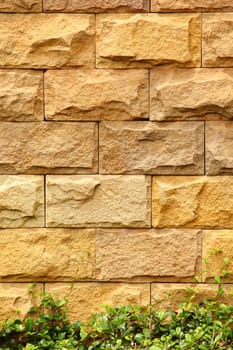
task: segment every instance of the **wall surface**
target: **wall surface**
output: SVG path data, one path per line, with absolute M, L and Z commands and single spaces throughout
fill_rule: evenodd
M 37 282 L 37 288 L 61 296 L 68 296 L 72 318 L 85 319 L 103 304 L 145 304 L 162 299 L 168 308 L 182 301 L 186 288 L 194 286 L 194 277 L 199 276 L 197 298 L 205 298 L 218 288 L 213 284 L 214 276 L 223 274 L 225 260 L 233 257 L 233 0 L 93 0 L 42 0 L 2 0 L 0 4 L 0 257 L 0 318 L 13 316 L 18 308 L 23 316 L 31 302 L 27 291 L 31 282 Z M 233 263 L 226 267 L 230 272 L 224 280 L 229 291 L 233 282 Z

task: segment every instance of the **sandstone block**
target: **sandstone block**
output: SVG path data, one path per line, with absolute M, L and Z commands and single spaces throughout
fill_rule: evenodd
M 98 280 L 135 280 L 141 281 L 166 280 L 175 280 L 188 279 L 192 281 L 194 276 L 198 273 L 197 266 L 200 259 L 200 253 L 199 235 L 198 231 L 192 230 L 177 230 L 173 229 L 167 230 L 152 230 L 98 229 L 96 241 L 96 276 Z
M 212 175 L 233 174 L 233 160 L 232 156 L 233 140 L 232 138 L 233 126 L 230 122 L 226 122 L 220 121 L 218 122 L 207 122 L 206 127 L 206 169 L 208 175 Z
M 195 14 L 172 14 L 168 15 L 148 14 L 101 14 L 97 16 L 97 68 L 150 68 L 162 64 L 169 64 L 174 66 L 191 67 L 200 66 L 200 16 Z
M 100 124 L 100 171 L 104 174 L 141 174 L 145 173 L 150 174 L 203 174 L 203 156 L 204 148 L 203 139 L 204 131 L 202 123 L 192 122 L 162 123 L 156 123 L 135 121 L 133 122 L 104 122 Z
M 41 123 L 4 123 L 0 124 L 0 172 L 3 174 L 47 174 L 51 173 L 56 174 L 88 173 L 95 173 L 98 169 L 98 157 L 97 153 L 98 137 L 98 129 L 96 123 L 49 123 L 43 122 Z
M 152 219 L 154 227 L 168 227 L 213 228 L 233 228 L 233 218 L 232 214 L 233 208 L 233 178 L 229 176 L 217 177 L 197 177 L 193 176 L 187 177 L 153 177 L 152 202 Z
M 71 285 L 70 284 L 54 283 L 46 283 L 46 289 L 54 295 L 56 295 L 60 298 L 68 297 L 69 319 L 73 321 L 80 320 L 85 321 L 89 319 L 91 314 L 105 310 L 100 305 L 109 305 L 117 307 L 123 305 L 148 305 L 150 302 L 150 288 L 149 284 L 138 284 L 116 283 L 75 283 Z
M 148 87 L 148 72 L 145 70 L 128 70 L 118 71 L 101 69 L 95 70 L 88 70 L 81 70 L 46 71 L 45 75 L 45 91 L 46 119 L 51 120 L 100 120 L 104 119 L 113 120 L 148 118 L 148 98 L 149 94 Z
M 43 73 L 35 71 L 31 71 L 23 70 L 25 71 L 13 70 L 12 71 L 6 70 L 0 70 L 0 121 L 36 121 L 43 120 Z
M 94 63 L 94 48 L 95 44 L 94 33 L 94 15 L 64 14 L 0 14 L 0 67 L 5 68 L 53 68 L 65 67 L 93 67 Z
M 177 0 L 151 0 L 151 8 L 152 12 L 196 12 L 194 11 L 201 12 L 227 11 L 232 12 L 233 8 L 232 0 Z
M 44 226 L 44 180 L 43 176 L 14 176 L 0 175 L 0 228 L 34 227 L 40 227 Z
M 80 0 L 44 0 L 44 10 L 53 12 L 57 11 L 68 12 L 83 12 L 87 13 L 112 12 L 147 12 L 149 7 L 148 0 Z
M 41 12 L 42 10 L 42 1 L 44 0 L 1 0 L 0 7 L 0 12 Z
M 1 321 L 9 319 L 24 319 L 27 313 L 32 306 L 36 305 L 38 299 L 35 295 L 42 294 L 43 290 L 43 284 L 38 284 L 32 289 L 32 286 L 30 284 L 20 283 L 0 283 L 0 301 L 1 305 L 0 312 L 0 319 Z M 30 293 L 31 288 L 33 293 Z M 12 251 L 10 254 L 12 255 Z
M 175 68 L 171 69 L 166 67 L 159 67 L 151 71 L 151 120 L 161 120 L 204 119 L 220 119 L 222 118 L 229 119 L 233 118 L 233 99 L 232 95 L 233 83 L 233 69 L 191 69 L 183 69 Z
M 225 282 L 233 282 L 233 273 L 232 254 L 233 234 L 233 230 L 209 230 L 203 232 L 203 266 L 202 268 L 204 272 L 203 277 L 205 281 L 214 281 L 214 277 L 218 275 L 219 276 L 224 277 L 223 280 Z M 224 263 L 224 259 L 228 259 L 229 263 Z
M 227 13 L 223 14 L 204 14 L 203 17 L 203 65 L 206 67 L 233 67 L 233 43 L 232 39 L 233 33 L 233 13 Z
M 94 278 L 95 272 L 95 229 L 43 229 L 20 229 L 16 230 L 8 229 L 0 230 L 0 246 L 1 250 L 0 261 L 1 267 L 0 276 L 0 280 L 16 282 L 23 281 L 64 281 L 86 279 Z
M 50 227 L 107 227 L 150 227 L 150 178 L 145 176 L 81 176 L 76 175 L 72 176 L 47 176 L 47 226 Z

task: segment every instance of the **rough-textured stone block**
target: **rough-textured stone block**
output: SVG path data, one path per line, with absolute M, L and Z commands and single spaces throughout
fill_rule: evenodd
M 94 63 L 94 51 L 95 47 L 94 28 L 94 15 L 76 14 L 0 14 L 0 67 L 7 68 L 33 68 L 72 67 L 78 66 L 83 67 L 93 67 Z
M 23 70 L 25 71 L 14 70 L 10 71 L 6 70 L 0 70 L 0 121 L 36 121 L 43 120 L 43 73 L 35 71 L 31 71 Z
M 0 228 L 34 227 L 40 227 L 44 226 L 44 180 L 43 176 L 14 176 L 0 175 Z
M 169 64 L 177 66 L 188 67 L 200 66 L 200 16 L 195 14 L 175 14 L 169 15 L 147 14 L 135 14 L 137 15 L 123 14 L 119 15 L 115 14 L 106 14 L 102 15 L 97 15 L 97 66 L 100 68 L 148 68 L 162 64 Z
M 148 117 L 148 98 L 149 94 L 148 87 L 148 72 L 145 70 L 125 70 L 121 71 L 107 70 L 88 70 L 73 70 L 49 71 L 45 73 L 45 91 L 46 119 L 51 120 L 100 120 L 104 119 L 113 120 L 124 120 L 144 118 Z
M 203 141 L 204 133 L 204 127 L 203 123 L 191 122 L 163 123 L 139 122 L 104 122 L 100 124 L 100 172 L 104 174 L 141 174 L 145 173 L 150 174 L 204 174 L 204 168 L 203 161 L 204 147 Z
M 233 13 L 220 14 L 203 14 L 203 52 L 203 63 L 204 67 L 233 67 L 233 43 L 232 39 L 233 35 Z
M 56 12 L 54 11 L 71 12 L 97 13 L 102 12 L 145 12 L 149 10 L 148 0 L 44 0 L 44 10 L 49 11 Z
M 95 226 L 110 227 L 150 227 L 150 178 L 145 176 L 81 176 L 75 175 L 73 176 L 47 176 L 47 226 L 56 227 L 91 227 Z
M 200 12 L 229 11 L 229 12 L 233 10 L 233 7 L 232 0 L 151 0 L 151 8 L 152 12 L 196 12 L 194 11 Z
M 80 320 L 84 321 L 89 319 L 93 313 L 103 311 L 103 307 L 101 305 L 119 306 L 132 304 L 133 305 L 148 305 L 150 302 L 150 288 L 149 284 L 137 284 L 115 283 L 77 283 L 73 284 L 51 283 L 46 284 L 46 289 L 54 295 L 56 295 L 60 298 L 68 297 L 68 299 L 69 319 L 73 321 Z
M 95 273 L 95 229 L 45 229 L 20 229 L 16 230 L 8 229 L 0 230 L 0 246 L 1 248 L 0 261 L 1 268 L 0 273 L 0 280 L 5 281 L 55 281 L 57 280 L 64 281 L 84 279 L 90 279 L 94 277 Z
M 204 272 L 203 277 L 205 281 L 214 281 L 214 277 L 218 275 L 219 276 L 224 277 L 224 271 L 229 273 L 225 273 L 225 278 L 222 280 L 225 282 L 232 282 L 233 280 L 232 252 L 233 236 L 233 230 L 210 230 L 203 232 L 203 251 L 202 255 L 203 259 L 203 266 L 202 268 Z M 225 259 L 229 259 L 229 265 L 227 260 Z
M 0 301 L 1 305 L 0 312 L 0 319 L 1 321 L 9 319 L 24 319 L 26 315 L 30 308 L 36 305 L 39 300 L 38 296 L 43 292 L 43 284 L 38 284 L 32 288 L 32 284 L 18 283 L 0 283 Z M 12 255 L 12 252 L 9 253 Z
M 199 261 L 201 252 L 198 232 L 194 230 L 177 230 L 173 229 L 167 230 L 152 230 L 100 229 L 97 232 L 96 245 L 96 276 L 98 280 L 116 280 L 131 279 L 140 281 L 147 280 L 173 280 L 188 279 L 192 281 L 194 276 L 198 273 L 197 268 Z
M 160 120 L 204 119 L 208 119 L 233 118 L 233 99 L 232 95 L 233 83 L 233 69 L 184 69 L 163 67 L 159 67 L 151 71 L 151 120 Z
M 228 122 L 218 121 L 220 122 L 206 122 L 206 166 L 207 174 L 210 175 L 233 174 L 233 160 L 232 156 L 233 142 L 233 136 L 232 138 L 233 130 L 233 125 L 230 121 Z
M 1 0 L 0 5 L 0 12 L 41 12 L 42 10 L 42 0 Z
M 5 174 L 47 174 L 51 173 L 56 174 L 93 173 L 98 172 L 98 157 L 97 153 L 98 137 L 98 129 L 96 123 L 58 123 L 60 122 L 50 123 L 43 122 L 41 123 L 0 123 L 0 173 Z
M 161 177 L 153 177 L 152 204 L 152 219 L 154 227 L 176 227 L 209 228 L 233 228 L 233 178 L 229 176 L 217 177 L 182 177 Z

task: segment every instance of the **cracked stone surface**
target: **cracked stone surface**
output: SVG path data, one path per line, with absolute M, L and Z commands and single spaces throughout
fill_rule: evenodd
M 209 12 L 227 11 L 232 12 L 233 8 L 232 0 L 151 0 L 151 8 L 152 12 L 188 12 Z
M 0 5 L 0 12 L 41 12 L 42 10 L 42 0 L 1 0 Z

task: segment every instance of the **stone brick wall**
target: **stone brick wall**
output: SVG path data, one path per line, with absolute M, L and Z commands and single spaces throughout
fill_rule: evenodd
M 0 5 L 0 264 L 0 318 L 14 316 L 18 308 L 24 314 L 31 302 L 27 290 L 31 282 L 37 282 L 37 289 L 50 291 L 59 296 L 68 296 L 72 318 L 85 319 L 102 304 L 145 304 L 162 299 L 169 308 L 182 299 L 186 288 L 194 285 L 194 276 L 199 276 L 198 299 L 214 293 L 216 286 L 212 284 L 214 276 L 222 273 L 223 257 L 232 259 L 233 251 L 233 82 L 233 0 L 1 0 Z M 231 273 L 225 281 L 229 290 L 233 279 Z M 166 299 L 169 292 L 174 297 Z

